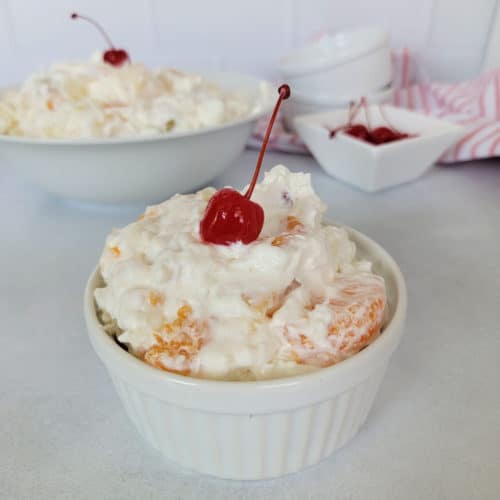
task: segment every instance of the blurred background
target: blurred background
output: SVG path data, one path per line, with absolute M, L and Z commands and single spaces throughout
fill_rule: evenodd
M 95 31 L 84 23 L 73 23 L 69 18 L 70 12 L 77 11 L 94 17 L 106 28 L 115 44 L 128 50 L 133 60 L 152 65 L 178 66 L 188 69 L 231 69 L 274 77 L 277 59 L 291 48 L 299 46 L 321 31 L 366 24 L 377 25 L 390 31 L 394 48 L 407 47 L 416 55 L 430 78 L 440 80 L 464 80 L 500 64 L 500 29 L 498 0 L 384 0 L 357 2 L 342 0 L 259 0 L 246 1 L 224 0 L 199 1 L 189 0 L 124 0 L 118 1 L 86 0 L 78 1 L 0 0 L 0 85 L 20 81 L 34 70 L 55 61 L 85 58 L 95 50 L 105 48 L 102 40 Z

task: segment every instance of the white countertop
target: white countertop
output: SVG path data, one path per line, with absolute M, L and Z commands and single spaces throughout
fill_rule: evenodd
M 500 498 L 500 160 L 435 169 L 414 183 L 374 195 L 360 193 L 326 176 L 311 158 L 268 153 L 265 166 L 283 162 L 293 170 L 311 171 L 318 194 L 329 204 L 329 217 L 357 228 L 377 240 L 396 258 L 406 276 L 409 292 L 409 313 L 405 338 L 393 358 L 372 413 L 358 435 L 340 452 L 309 470 L 277 480 L 252 483 L 229 482 L 195 475 L 163 462 L 135 431 L 125 414 L 104 369 L 88 342 L 82 315 L 82 296 L 84 284 L 100 253 L 106 235 L 113 226 L 123 225 L 137 216 L 138 211 L 92 212 L 69 206 L 30 187 L 10 173 L 0 169 L 0 325 L 0 499 L 122 499 L 126 498 L 203 499 L 364 500 L 419 499 L 487 500 Z M 216 180 L 216 186 L 246 184 L 254 167 L 256 152 L 245 152 L 235 167 Z

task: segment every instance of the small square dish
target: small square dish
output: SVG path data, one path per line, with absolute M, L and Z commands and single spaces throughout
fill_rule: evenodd
M 330 138 L 330 130 L 344 126 L 348 121 L 349 109 L 338 110 L 299 116 L 294 119 L 295 128 L 300 136 L 322 168 L 331 176 L 368 192 L 373 192 L 414 180 L 426 172 L 445 150 L 461 138 L 465 132 L 461 126 L 411 111 L 391 106 L 370 105 L 366 109 L 367 113 L 359 112 L 353 123 L 365 125 L 372 129 L 381 126 L 389 127 L 411 136 L 407 138 L 383 144 L 375 145 L 353 137 L 340 130 Z M 369 127 L 367 121 L 367 114 L 369 118 Z

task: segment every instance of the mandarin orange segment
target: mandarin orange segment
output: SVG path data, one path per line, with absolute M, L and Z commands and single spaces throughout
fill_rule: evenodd
M 304 227 L 301 221 L 297 217 L 293 216 L 287 216 L 286 225 L 286 231 L 276 236 L 271 242 L 272 246 L 276 246 L 280 247 L 287 243 L 288 240 L 296 234 L 301 233 Z
M 312 341 L 308 339 L 308 337 L 307 336 L 303 334 L 299 334 L 299 337 L 301 345 L 309 349 L 313 349 L 314 347 L 314 345 Z
M 111 251 L 115 257 L 119 257 L 121 254 L 121 252 L 118 246 L 114 246 L 110 248 Z
M 164 303 L 164 299 L 163 295 L 159 293 L 154 291 L 150 291 L 148 295 L 148 301 L 150 305 L 153 307 Z
M 184 305 L 180 308 L 179 309 L 177 314 L 179 319 L 183 321 L 187 319 L 191 314 L 192 312 L 192 307 L 187 304 L 185 305 Z
M 298 363 L 324 367 L 333 364 L 358 352 L 372 342 L 380 332 L 383 321 L 386 302 L 385 287 L 382 278 L 369 274 L 364 274 L 360 276 L 339 276 L 335 278 L 336 292 L 336 298 L 321 302 L 327 305 L 331 315 L 331 320 L 325 333 L 327 341 L 318 346 L 306 333 L 294 330 L 293 324 L 287 326 L 284 330 L 284 338 L 290 344 L 292 351 L 291 360 L 299 359 Z M 319 303 L 314 303 L 305 309 L 314 315 L 314 309 Z
M 144 359 L 147 363 L 157 368 L 167 371 L 179 374 L 188 375 L 191 373 L 191 363 L 208 339 L 207 326 L 205 323 L 192 319 L 192 308 L 188 305 L 184 305 L 178 309 L 176 319 L 163 325 L 160 331 L 154 334 L 156 342 L 152 347 L 145 352 Z
M 288 235 L 280 235 L 276 237 L 271 241 L 272 246 L 276 246 L 280 247 L 284 245 L 287 241 L 288 239 Z
M 47 109 L 51 111 L 53 111 L 55 109 L 55 105 L 53 101 L 50 99 L 49 98 L 46 102 Z
M 303 229 L 303 225 L 301 221 L 297 217 L 293 216 L 287 216 L 287 230 L 290 231 L 299 230 Z

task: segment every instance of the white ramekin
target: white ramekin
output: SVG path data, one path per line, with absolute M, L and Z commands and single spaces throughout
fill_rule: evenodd
M 91 343 L 107 369 L 129 416 L 143 437 L 167 459 L 204 474 L 231 479 L 265 479 L 291 473 L 315 464 L 345 444 L 356 434 L 368 415 L 392 354 L 400 341 L 405 320 L 407 299 L 404 279 L 397 265 L 389 254 L 369 238 L 348 228 L 350 236 L 357 246 L 359 256 L 368 258 L 374 263 L 374 271 L 385 278 L 388 292 L 389 319 L 382 335 L 366 348 L 351 358 L 336 365 L 309 374 L 267 381 L 249 382 L 227 382 L 203 380 L 171 374 L 154 368 L 128 354 L 106 333 L 97 319 L 93 294 L 101 279 L 98 270 L 94 271 L 87 284 L 84 301 L 85 316 Z
M 331 139 L 329 130 L 344 126 L 348 120 L 349 108 L 297 116 L 293 121 L 295 130 L 325 172 L 335 178 L 368 192 L 374 192 L 414 180 L 428 171 L 443 152 L 464 136 L 464 128 L 454 123 L 413 111 L 388 105 L 382 106 L 372 105 L 367 108 L 370 124 L 364 111 L 357 114 L 356 122 L 374 128 L 388 125 L 412 135 L 411 138 L 379 145 L 374 145 L 360 140 L 341 132 Z
M 325 35 L 303 47 L 296 49 L 281 59 L 279 66 L 280 72 L 292 89 L 292 96 L 294 90 L 312 96 L 332 97 L 341 100 L 348 100 L 380 90 L 391 82 L 391 59 L 389 37 L 385 31 L 377 28 L 358 28 L 351 30 L 347 30 Z

